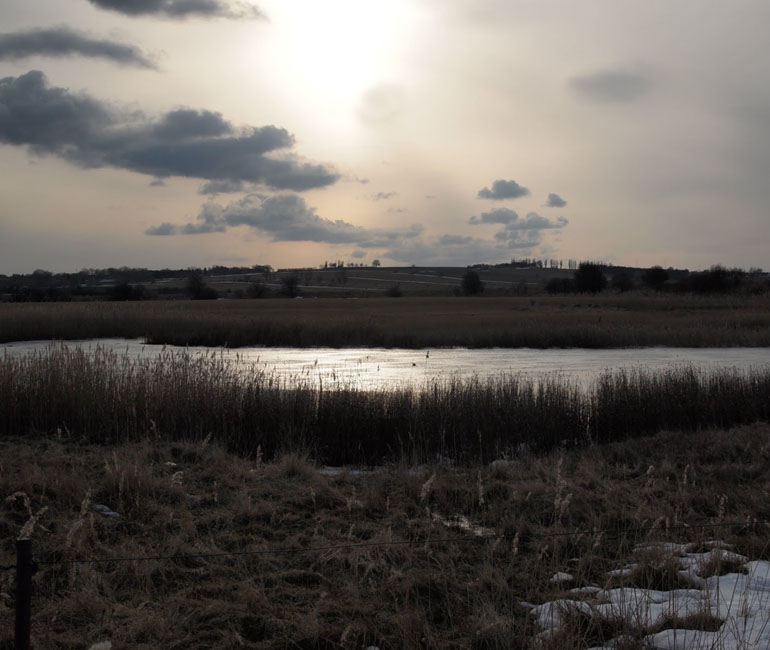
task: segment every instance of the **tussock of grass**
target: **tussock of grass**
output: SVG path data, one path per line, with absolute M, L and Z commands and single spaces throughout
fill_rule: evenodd
M 0 357 L 0 434 L 44 435 L 95 442 L 121 442 L 148 439 L 194 441 L 209 439 L 242 456 L 273 458 L 279 453 L 300 452 L 326 463 L 371 465 L 402 459 L 415 464 L 442 457 L 465 463 L 517 456 L 526 451 L 540 451 L 614 441 L 669 429 L 686 431 L 748 423 L 770 419 L 770 370 L 743 375 L 726 369 L 709 373 L 687 368 L 657 372 L 619 372 L 604 374 L 588 391 L 557 375 L 534 380 L 514 375 L 488 380 L 447 380 L 419 388 L 373 391 L 356 390 L 345 386 L 288 388 L 262 371 L 241 369 L 218 355 L 200 356 L 168 352 L 156 359 L 134 359 L 98 349 L 93 353 L 56 345 L 40 353 L 18 358 Z
M 744 522 L 767 517 L 766 491 L 770 485 L 770 429 L 765 425 L 732 430 L 660 435 L 618 444 L 528 458 L 497 466 L 460 469 L 390 465 L 368 474 L 321 474 L 312 460 L 294 453 L 267 463 L 231 455 L 214 443 L 146 440 L 109 446 L 62 440 L 3 437 L 0 448 L 0 564 L 13 564 L 14 539 L 32 513 L 48 508 L 32 534 L 34 554 L 38 561 L 180 555 L 201 555 L 176 559 L 74 564 L 42 564 L 34 579 L 33 643 L 36 648 L 81 648 L 108 638 L 115 647 L 361 648 L 367 646 L 417 648 L 584 648 L 621 632 L 630 635 L 622 648 L 643 647 L 633 621 L 578 618 L 552 638 L 543 637 L 523 602 L 542 603 L 559 597 L 580 598 L 549 578 L 557 571 L 569 571 L 578 583 L 609 587 L 608 571 L 631 562 L 663 562 L 663 556 L 642 558 L 633 549 L 663 541 L 689 542 L 701 547 L 716 534 L 751 558 L 766 555 L 766 527 L 739 524 L 715 530 L 677 527 L 677 522 Z M 8 646 L 13 612 L 13 572 L 0 573 L 0 642 Z M 435 517 L 462 516 L 505 537 L 482 537 L 442 526 Z M 732 466 L 754 472 L 752 484 L 716 477 L 725 457 Z M 92 507 L 100 502 L 122 514 L 118 520 L 101 517 Z M 717 621 L 679 621 L 667 623 L 713 629 Z M 269 550 L 282 552 L 218 557 L 215 553 Z M 724 493 L 729 497 L 721 514 L 710 505 Z M 561 512 L 556 496 L 571 494 L 569 506 Z M 722 456 L 701 452 L 713 446 Z

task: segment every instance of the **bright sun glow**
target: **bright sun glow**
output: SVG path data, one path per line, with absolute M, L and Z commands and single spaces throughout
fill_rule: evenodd
M 271 18 L 274 26 L 285 31 L 283 42 L 287 45 L 285 70 L 296 77 L 290 83 L 298 83 L 325 103 L 331 98 L 337 105 L 357 101 L 362 92 L 374 84 L 388 80 L 399 45 L 402 5 L 396 0 L 377 2 L 366 0 L 329 0 L 323 3 L 316 0 L 290 1 L 276 7 L 277 14 Z

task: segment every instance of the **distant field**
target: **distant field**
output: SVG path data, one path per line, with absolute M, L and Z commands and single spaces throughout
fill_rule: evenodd
M 247 291 L 252 282 L 260 282 L 268 294 L 280 291 L 282 279 L 288 276 L 296 276 L 301 294 L 306 297 L 379 297 L 396 287 L 405 296 L 424 296 L 441 297 L 452 296 L 459 291 L 462 276 L 468 270 L 460 267 L 390 267 L 386 268 L 362 267 L 363 268 L 285 270 L 269 273 L 257 273 L 245 275 L 209 276 L 205 278 L 207 284 L 222 294 L 233 296 L 240 291 Z M 495 267 L 477 270 L 485 286 L 485 293 L 489 295 L 521 296 L 542 293 L 545 285 L 550 279 L 558 277 L 572 277 L 574 271 L 559 269 Z M 186 279 L 174 279 L 157 285 L 183 290 Z
M 599 348 L 662 345 L 685 347 L 770 346 L 770 300 L 766 297 L 708 297 L 631 294 L 624 295 L 448 298 L 306 299 L 290 299 L 71 303 L 0 303 L 0 341 L 111 337 L 143 338 L 153 343 L 240 346 L 249 345 L 331 347 L 371 346 L 415 348 L 445 346 L 491 347 L 578 347 Z

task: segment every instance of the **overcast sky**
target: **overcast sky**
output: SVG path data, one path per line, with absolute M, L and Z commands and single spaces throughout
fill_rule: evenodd
M 326 260 L 428 265 L 504 262 L 516 257 L 592 259 L 637 266 L 661 265 L 697 269 L 716 264 L 769 267 L 770 211 L 770 3 L 763 0 L 265 0 L 2 0 L 0 7 L 0 273 L 116 266 L 174 267 L 228 265 L 316 266 Z

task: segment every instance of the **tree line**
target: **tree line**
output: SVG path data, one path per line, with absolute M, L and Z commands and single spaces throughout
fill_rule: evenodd
M 705 271 L 696 272 L 680 271 L 675 273 L 659 266 L 636 270 L 612 267 L 596 263 L 586 262 L 580 264 L 571 278 L 552 278 L 544 287 L 549 294 L 584 293 L 597 293 L 610 289 L 620 293 L 637 289 L 658 292 L 703 293 L 764 293 L 770 291 L 770 279 L 761 269 L 753 268 L 748 271 L 716 265 Z

